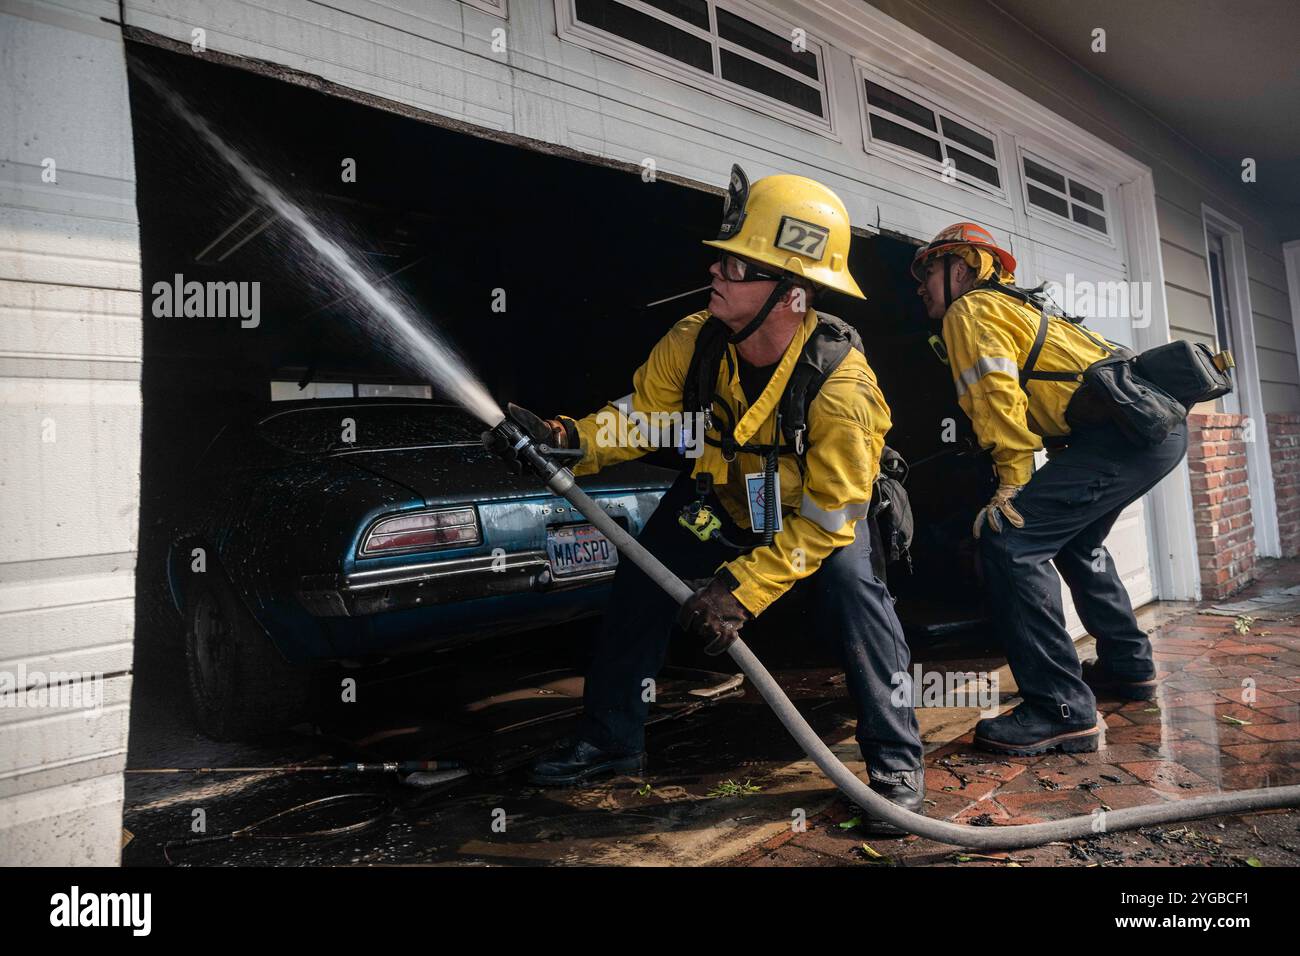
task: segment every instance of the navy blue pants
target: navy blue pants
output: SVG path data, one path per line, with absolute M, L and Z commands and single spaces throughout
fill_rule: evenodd
M 1000 534 L 985 528 L 980 537 L 980 553 L 992 618 L 1023 699 L 1045 714 L 1074 724 L 1093 720 L 1096 705 L 1094 695 L 1082 679 L 1078 655 L 1064 625 L 1060 581 L 1064 578 L 1084 626 L 1096 640 L 1098 659 L 1114 673 L 1140 680 L 1155 676 L 1150 640 L 1137 624 L 1128 595 L 1104 542 L 1122 510 L 1146 493 L 1177 465 L 1187 450 L 1187 427 L 1182 423 L 1158 446 L 1137 447 L 1110 426 L 1081 430 L 1035 474 L 1012 502 L 1026 522 L 1021 530 L 1004 523 Z
M 831 553 L 815 572 L 777 600 L 807 601 L 808 633 L 789 633 L 789 641 L 820 635 L 838 646 L 848 688 L 857 708 L 857 739 L 872 774 L 916 769 L 922 763 L 922 746 L 911 700 L 898 707 L 891 702 L 899 674 L 909 675 L 910 655 L 890 594 L 872 569 L 870 544 L 866 524 L 859 521 L 855 542 Z M 613 590 L 585 682 L 584 716 L 578 736 L 607 750 L 634 753 L 644 749 L 644 725 L 649 709 L 644 682 L 655 678 L 663 666 L 672 634 L 692 641 L 673 626 L 677 604 L 630 561 L 623 558 L 614 577 Z M 676 522 L 681 508 L 695 498 L 695 481 L 683 472 L 650 517 L 638 540 L 683 580 L 711 577 L 719 565 L 741 553 L 715 541 L 701 542 Z M 714 498 L 710 506 L 723 522 L 723 533 L 734 542 L 744 536 Z

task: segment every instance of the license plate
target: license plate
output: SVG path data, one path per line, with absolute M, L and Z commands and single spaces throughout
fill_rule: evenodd
M 575 525 L 547 529 L 547 551 L 552 572 L 555 577 L 567 577 L 616 567 L 618 560 L 616 547 L 592 525 Z

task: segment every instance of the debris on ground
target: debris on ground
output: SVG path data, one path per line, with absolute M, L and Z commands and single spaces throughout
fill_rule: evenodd
M 716 798 L 747 795 L 760 792 L 762 788 L 752 784 L 748 778 L 742 785 L 731 779 L 727 779 L 718 784 L 708 792 L 707 796 Z
M 992 862 L 1002 864 L 1009 867 L 1019 868 L 1022 864 L 1032 862 L 1034 858 L 1030 856 L 1024 856 L 1019 858 L 1013 857 L 1007 852 L 976 853 L 972 852 L 954 853 L 950 859 L 956 863 L 979 862 Z
M 1202 613 L 1221 616 L 1230 616 L 1240 619 L 1248 616 L 1252 622 L 1257 619 L 1282 620 L 1300 615 L 1300 585 L 1284 588 L 1267 589 L 1252 597 L 1228 603 L 1217 604 L 1203 609 Z
M 854 854 L 866 862 L 875 865 L 894 866 L 896 862 L 880 853 L 865 842 L 854 848 Z

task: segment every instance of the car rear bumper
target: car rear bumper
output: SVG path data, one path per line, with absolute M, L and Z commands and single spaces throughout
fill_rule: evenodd
M 615 573 L 612 568 L 579 575 L 554 577 L 545 551 L 538 550 L 496 555 L 491 555 L 356 572 L 346 575 L 313 575 L 300 578 L 296 592 L 299 600 L 309 613 L 318 618 L 361 617 L 383 613 L 527 592 L 543 593 L 571 589 L 608 581 Z

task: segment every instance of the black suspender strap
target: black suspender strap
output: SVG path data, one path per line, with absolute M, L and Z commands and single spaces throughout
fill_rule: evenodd
M 1027 391 L 1028 381 L 1035 380 L 1070 382 L 1082 382 L 1082 372 L 1061 372 L 1034 371 L 1047 337 L 1049 326 L 1049 317 L 1045 307 L 1024 290 L 1007 286 L 993 280 L 985 286 L 1014 298 L 1026 305 L 1035 306 L 1039 309 L 1039 321 L 1034 341 L 1019 376 L 1020 388 Z M 1117 348 L 1093 334 L 1076 320 L 1068 320 L 1070 325 L 1111 356 L 1125 356 L 1132 354 L 1124 347 Z
M 1047 337 L 1049 318 L 1045 309 L 1040 309 L 1039 323 L 1034 342 L 1027 356 L 1026 363 L 1020 373 L 1020 387 L 1027 391 L 1027 383 L 1031 380 L 1038 380 L 1068 382 L 1082 382 L 1082 372 L 1059 371 L 1055 372 L 1034 370 Z M 1114 347 L 1104 340 L 1094 335 L 1077 322 L 1070 325 L 1079 331 L 1094 344 L 1112 356 L 1122 356 L 1130 354 L 1127 349 Z
M 1026 388 L 1027 383 L 1031 378 L 1035 377 L 1033 371 L 1045 343 L 1048 331 L 1048 317 L 1045 310 L 1040 309 L 1040 316 L 1034 342 L 1028 354 L 1025 364 L 1020 373 L 1019 382 L 1022 389 Z

